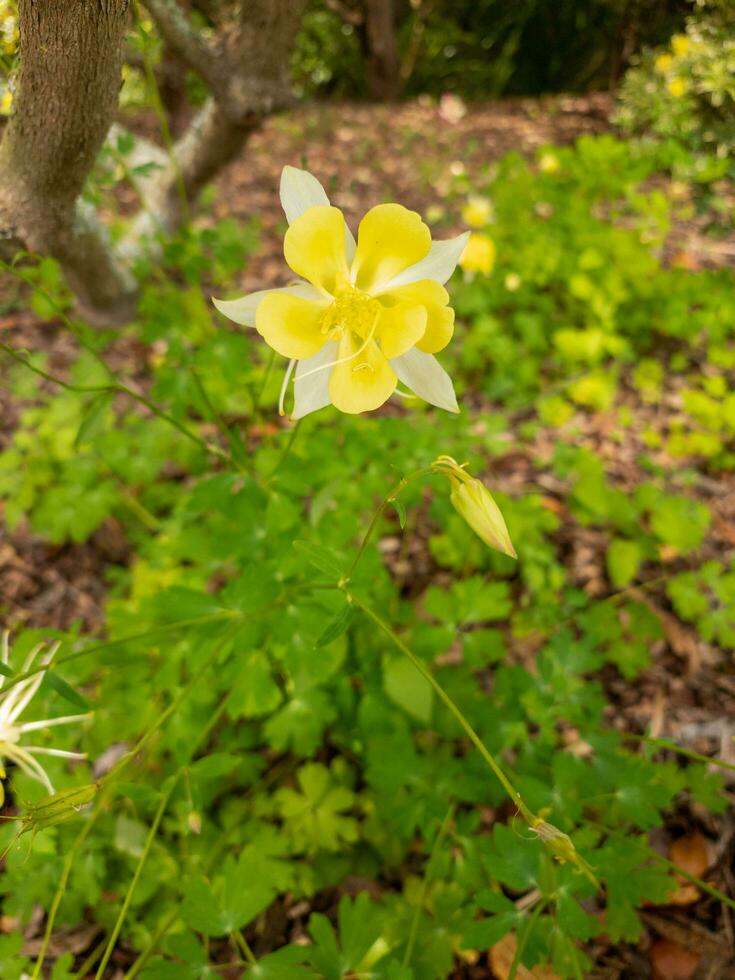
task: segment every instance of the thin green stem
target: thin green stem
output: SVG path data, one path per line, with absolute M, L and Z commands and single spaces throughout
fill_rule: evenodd
M 651 857 L 668 868 L 695 885 L 700 889 L 729 907 L 735 911 L 735 900 L 726 894 L 702 879 L 692 874 L 677 864 L 664 857 L 652 848 L 649 848 L 649 853 Z
M 133 896 L 144 866 L 147 860 L 162 818 L 180 774 L 181 769 L 171 779 L 168 787 L 162 795 L 132 879 L 125 896 L 124 900 L 96 973 L 95 980 L 101 980 L 111 956 L 118 938 Z
M 626 741 L 641 741 L 656 747 L 672 751 L 685 757 L 704 764 L 712 765 L 735 772 L 735 764 L 729 763 L 717 757 L 708 756 L 683 747 L 668 739 L 633 733 L 622 732 L 606 729 L 599 729 L 605 734 L 613 734 Z
M 145 396 L 138 393 L 124 383 L 116 379 L 111 384 L 88 386 L 75 385 L 48 373 L 30 362 L 9 345 L 0 342 L 0 349 L 31 371 L 46 380 L 66 390 L 82 393 L 118 393 L 123 394 L 147 408 L 151 413 L 169 424 L 189 440 L 196 444 L 206 452 L 231 464 L 231 458 L 221 448 L 203 439 Z
M 412 919 L 407 943 L 403 958 L 403 965 L 408 966 L 410 962 L 417 935 L 421 912 L 423 908 L 430 878 L 432 863 L 441 842 L 446 834 L 455 810 L 455 803 L 451 802 L 444 819 L 437 832 L 428 857 L 415 911 Z
M 508 974 L 507 980 L 515 980 L 521 961 L 522 956 L 526 946 L 540 915 L 547 903 L 544 901 L 538 901 L 533 911 L 521 936 L 516 933 L 517 940 L 515 953 Z
M 345 583 L 351 578 L 386 508 L 393 503 L 404 489 L 420 478 L 433 472 L 432 467 L 424 467 L 402 478 L 390 492 L 385 496 L 372 516 L 357 552 L 345 576 Z
M 226 619 L 240 619 L 242 614 L 232 610 L 221 610 L 220 612 L 150 628 L 149 630 L 81 649 L 56 658 L 53 666 L 58 667 L 86 656 L 130 643 L 146 639 L 157 634 L 169 632 Z M 4 694 L 19 683 L 47 670 L 47 665 L 41 664 L 5 680 L 0 689 Z
M 66 888 L 71 871 L 78 852 L 89 835 L 101 811 L 97 810 L 90 817 L 81 829 L 68 851 L 65 857 L 61 876 L 48 915 L 42 944 L 30 980 L 37 980 L 41 976 L 41 972 L 51 939 L 58 910 Z
M 533 825 L 540 822 L 538 817 L 529 809 L 503 770 L 484 744 L 461 710 L 425 665 L 382 618 L 362 600 L 345 589 L 349 601 L 353 603 L 386 634 L 392 642 L 411 662 L 428 683 L 452 714 L 501 784 L 512 801 L 528 824 Z
M 104 951 L 105 945 L 104 938 L 89 954 L 74 974 L 73 980 L 86 980 L 91 970 L 97 962 Z
M 103 786 L 111 783 L 130 762 L 141 753 L 151 739 L 179 708 L 217 659 L 233 634 L 235 630 L 228 629 L 219 643 L 214 644 L 210 653 L 201 663 L 199 667 L 191 676 L 187 683 L 166 709 L 143 735 L 129 752 L 122 756 L 102 781 Z M 220 715 L 216 714 L 210 721 L 207 731 Z M 192 753 L 197 743 L 192 743 Z M 225 706 L 223 701 L 221 709 Z
M 149 944 L 146 948 L 138 957 L 125 975 L 123 980 L 133 980 L 147 964 L 155 952 L 159 944 L 175 922 L 178 915 L 180 906 L 176 905 L 162 921 L 151 938 Z
M 276 352 L 274 349 L 270 349 L 270 353 L 263 382 L 259 393 L 255 401 L 255 408 L 258 412 L 262 407 L 263 400 L 275 365 Z
M 257 960 L 245 938 L 240 930 L 234 930 L 231 934 L 237 946 L 242 952 L 250 965 L 255 967 L 257 964 Z
M 271 479 L 279 470 L 290 454 L 294 444 L 301 424 L 301 420 L 297 420 L 290 432 L 289 438 L 283 451 L 279 457 L 275 466 L 269 475 Z

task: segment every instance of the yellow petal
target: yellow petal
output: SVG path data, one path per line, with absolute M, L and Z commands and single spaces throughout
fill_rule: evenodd
M 437 281 L 427 279 L 402 286 L 394 287 L 379 296 L 380 302 L 387 305 L 397 302 L 407 304 L 424 306 L 427 312 L 426 328 L 423 335 L 415 344 L 419 349 L 428 353 L 436 353 L 446 347 L 453 335 L 454 323 L 454 310 L 447 306 L 449 296 L 445 288 Z
M 345 223 L 343 214 L 339 209 L 329 206 L 315 206 L 309 208 L 293 221 L 286 233 L 284 240 L 284 255 L 289 266 L 298 275 L 331 294 L 335 292 L 338 283 L 347 283 L 348 272 L 345 254 Z
M 364 217 L 359 225 L 357 249 L 352 267 L 352 273 L 356 285 L 359 289 L 370 291 L 378 288 L 398 274 L 427 256 L 431 247 L 431 233 L 417 213 L 397 204 L 383 204 L 372 208 Z
M 427 308 L 427 325 L 423 336 L 416 344 L 419 350 L 432 354 L 439 352 L 445 348 L 453 336 L 455 315 L 453 308 L 432 306 Z
M 355 414 L 376 409 L 388 399 L 395 389 L 397 381 L 396 375 L 385 357 L 380 351 L 374 341 L 370 341 L 362 352 L 353 357 L 363 344 L 360 338 L 352 334 L 348 334 L 341 341 L 339 347 L 339 358 L 353 358 L 336 365 L 333 369 L 329 384 L 329 393 L 333 405 L 341 411 L 350 414 Z
M 426 308 L 422 306 L 411 306 L 407 304 L 399 304 L 382 310 L 376 332 L 384 356 L 389 359 L 399 356 L 414 347 L 424 334 L 427 322 L 427 315 Z
M 285 357 L 299 359 L 311 357 L 320 350 L 327 340 L 327 336 L 321 330 L 321 320 L 329 301 L 317 302 L 282 292 L 273 291 L 264 296 L 256 308 L 256 328 L 268 345 Z

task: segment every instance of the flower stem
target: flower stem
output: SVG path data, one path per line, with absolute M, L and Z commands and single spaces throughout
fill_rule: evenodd
M 171 780 L 168 787 L 161 798 L 148 834 L 133 877 L 127 891 L 121 908 L 95 975 L 95 980 L 101 980 L 113 951 L 142 871 L 148 857 L 160 823 L 181 771 L 180 769 Z
M 431 864 L 441 842 L 445 836 L 455 811 L 455 805 L 452 801 L 436 835 L 428 857 L 414 914 L 412 920 L 407 944 L 404 952 L 403 961 L 404 967 L 409 965 L 416 939 L 421 912 L 424 904 L 431 874 Z
M 424 467 L 402 478 L 396 485 L 382 500 L 372 517 L 355 556 L 343 580 L 347 583 L 352 576 L 370 540 L 385 509 L 397 499 L 401 492 L 418 479 L 433 472 L 431 467 Z
M 41 976 L 41 972 L 53 932 L 56 918 L 61 901 L 65 892 L 71 870 L 78 852 L 89 835 L 102 810 L 98 809 L 83 826 L 68 851 L 65 858 L 60 879 L 48 915 L 42 944 L 30 980 L 37 980 Z
M 453 715 L 500 783 L 529 826 L 540 820 L 527 806 L 514 786 L 494 757 L 486 747 L 461 710 L 425 665 L 382 618 L 362 600 L 345 589 L 349 601 L 361 610 L 383 632 L 388 636 L 393 643 L 411 662 L 433 689 L 437 695 Z
M 274 476 L 289 456 L 295 442 L 300 426 L 301 420 L 297 420 L 290 432 L 288 440 L 275 466 L 269 475 L 269 479 Z

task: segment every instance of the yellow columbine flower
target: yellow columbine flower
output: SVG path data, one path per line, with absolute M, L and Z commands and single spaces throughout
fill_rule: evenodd
M 688 36 L 684 34 L 676 34 L 671 39 L 671 46 L 672 50 L 677 57 L 683 57 L 689 52 L 690 42 Z
M 436 459 L 432 465 L 434 472 L 446 476 L 450 483 L 450 499 L 456 510 L 481 539 L 491 547 L 513 558 L 517 555 L 510 538 L 504 518 L 498 506 L 490 493 L 481 481 L 473 477 L 450 456 L 442 455 Z
M 491 202 L 484 197 L 476 196 L 471 196 L 467 201 L 462 211 L 462 219 L 464 223 L 474 228 L 484 227 L 492 218 L 493 210 Z
M 470 273 L 481 273 L 486 275 L 490 273 L 494 264 L 496 251 L 494 243 L 490 237 L 481 233 L 472 233 L 459 260 L 459 264 L 464 271 Z
M 0 769 L 4 778 L 3 758 L 9 759 L 30 777 L 45 786 L 50 795 L 55 791 L 48 775 L 37 759 L 38 754 L 73 759 L 85 759 L 86 755 L 42 746 L 20 745 L 21 739 L 25 734 L 55 726 L 69 724 L 89 718 L 89 714 L 59 717 L 22 723 L 18 720 L 37 692 L 45 673 L 43 669 L 34 675 L 16 684 L 4 693 L 0 688 Z M 45 644 L 41 643 L 31 649 L 22 668 L 22 673 L 29 671 Z M 6 630 L 2 635 L 0 657 L 7 667 L 9 662 L 9 634 Z M 50 648 L 43 660 L 44 668 L 51 663 L 59 646 L 58 642 Z
M 671 78 L 667 85 L 668 92 L 675 98 L 680 98 L 684 96 L 687 90 L 687 86 L 686 81 L 682 78 L 677 76 L 678 77 Z
M 667 74 L 673 64 L 673 56 L 668 53 L 662 53 L 655 58 L 654 65 L 655 70 L 661 74 Z
M 560 168 L 560 162 L 558 157 L 552 152 L 544 152 L 539 159 L 539 168 L 543 173 L 550 174 L 556 173 Z
M 331 206 L 322 185 L 309 172 L 286 166 L 281 177 L 281 200 L 289 225 L 284 241 L 285 260 L 300 279 L 292 286 L 257 292 L 233 301 L 213 301 L 219 311 L 241 325 L 254 326 L 272 348 L 290 360 L 281 393 L 280 413 L 289 381 L 295 366 L 293 419 L 298 419 L 331 403 L 341 411 L 353 414 L 378 409 L 395 391 L 399 380 L 425 401 L 452 412 L 459 412 L 451 380 L 433 355 L 445 347 L 453 335 L 454 315 L 444 283 L 451 277 L 468 238 L 467 232 L 456 238 L 432 243 L 430 231 L 418 214 L 397 204 L 382 204 L 372 208 L 361 220 L 356 242 L 340 210 Z

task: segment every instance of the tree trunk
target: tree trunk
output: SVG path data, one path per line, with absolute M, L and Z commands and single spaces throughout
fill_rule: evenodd
M 368 91 L 372 98 L 382 101 L 390 101 L 398 98 L 401 91 L 401 77 L 395 26 L 396 17 L 395 0 L 364 0 L 364 21 L 361 31 L 362 43 L 365 56 Z
M 240 154 L 249 137 L 271 113 L 283 108 L 291 102 L 288 65 L 291 48 L 300 24 L 305 0 L 248 0 L 240 4 L 238 24 L 229 24 L 212 47 L 207 46 L 198 35 L 175 0 L 146 0 L 146 5 L 166 43 L 194 70 L 202 76 L 212 94 L 175 145 L 172 158 L 167 167 L 154 173 L 145 186 L 146 211 L 138 216 L 126 238 L 125 249 L 133 248 L 140 237 L 157 231 L 174 232 L 186 215 L 186 202 L 193 202 L 205 185 Z
M 21 63 L 16 104 L 0 145 L 0 239 L 5 241 L 4 251 L 20 248 L 58 259 L 85 313 L 96 322 L 118 323 L 133 313 L 136 288 L 132 279 L 117 263 L 101 226 L 78 198 L 114 116 L 118 100 L 128 0 L 20 0 Z
M 145 0 L 165 43 L 206 82 L 212 95 L 168 155 L 160 147 L 140 146 L 161 168 L 136 182 L 145 203 L 120 248 L 114 254 L 92 209 L 79 200 L 83 185 L 113 120 L 118 101 L 128 0 L 20 0 L 21 64 L 16 106 L 0 145 L 0 251 L 7 256 L 21 249 L 57 258 L 86 318 L 98 325 L 120 325 L 134 314 L 138 287 L 123 263 L 139 254 L 142 238 L 176 231 L 202 188 L 240 152 L 249 135 L 267 116 L 290 102 L 288 63 L 292 43 L 299 26 L 304 0 L 241 0 L 213 42 L 205 41 L 176 0 Z

